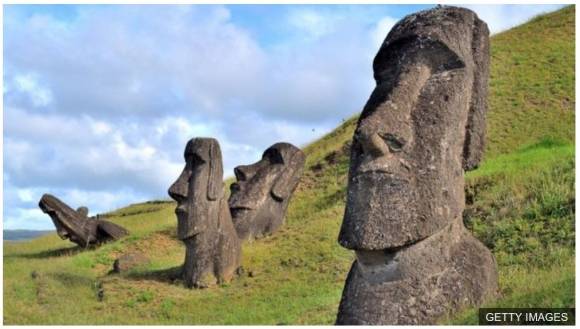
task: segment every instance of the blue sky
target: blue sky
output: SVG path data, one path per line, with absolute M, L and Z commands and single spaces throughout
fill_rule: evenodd
M 216 137 L 221 143 L 226 177 L 233 175 L 232 167 L 257 161 L 265 148 L 282 140 L 303 147 L 361 110 L 373 87 L 372 60 L 380 44 L 392 26 L 402 17 L 431 5 L 202 5 L 194 6 L 127 5 L 123 6 L 97 5 L 4 5 L 4 74 L 3 79 L 4 193 L 3 228 L 51 229 L 52 221 L 38 209 L 37 203 L 43 193 L 52 193 L 75 208 L 82 205 L 89 207 L 91 214 L 107 211 L 132 203 L 167 197 L 166 191 L 183 166 L 183 149 L 188 139 L 198 136 Z M 523 22 L 538 14 L 557 9 L 560 5 L 469 5 L 496 33 Z

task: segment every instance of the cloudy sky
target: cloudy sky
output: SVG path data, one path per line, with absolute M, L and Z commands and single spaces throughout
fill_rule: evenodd
M 193 136 L 217 137 L 222 149 L 226 177 L 233 175 L 232 167 L 257 161 L 266 147 L 280 140 L 303 146 L 328 132 L 342 121 L 360 111 L 373 87 L 371 62 L 380 44 L 394 23 L 404 16 L 431 6 L 367 5 L 361 6 L 303 5 L 162 6 L 148 5 L 106 6 L 4 5 L 3 135 L 4 139 L 3 196 L 3 228 L 52 229 L 52 221 L 38 209 L 37 203 L 43 193 L 54 194 L 73 207 L 88 206 L 91 214 L 108 211 L 135 202 L 167 198 L 167 189 L 182 169 L 184 144 Z M 540 13 L 558 9 L 558 5 L 471 6 L 489 25 L 493 34 L 523 22 Z

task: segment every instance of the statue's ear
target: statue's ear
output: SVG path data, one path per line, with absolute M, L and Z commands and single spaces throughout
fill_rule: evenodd
M 207 196 L 208 200 L 216 200 L 222 195 L 223 191 L 223 169 L 220 146 L 217 142 L 211 141 L 209 149 L 209 173 L 207 191 Z
M 474 79 L 472 89 L 472 96 L 467 120 L 465 138 L 463 152 L 463 169 L 467 171 L 477 168 L 482 158 L 485 147 L 486 123 L 487 102 L 489 71 L 489 31 L 486 23 L 475 17 L 472 44 L 472 50 L 474 62 Z
M 273 186 L 271 192 L 274 198 L 278 200 L 278 201 L 282 201 L 289 197 L 289 196 L 293 191 L 296 187 L 302 175 L 303 168 L 305 161 L 305 155 L 301 150 L 297 150 L 293 155 L 290 160 L 288 164 L 285 164 L 284 172 L 278 177 Z

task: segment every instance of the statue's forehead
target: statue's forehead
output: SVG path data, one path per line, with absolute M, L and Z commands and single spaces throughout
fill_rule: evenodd
M 61 212 L 66 211 L 73 212 L 75 211 L 66 204 L 59 199 L 51 195 L 44 195 L 41 202 L 47 207 L 54 211 L 58 211 Z
M 280 156 L 286 165 L 287 164 L 288 164 L 293 155 L 297 152 L 298 149 L 292 145 L 291 145 L 287 143 L 276 143 L 264 151 L 262 158 L 263 159 L 267 158 L 269 154 L 275 154 Z
M 192 155 L 196 155 L 201 157 L 205 159 L 209 157 L 209 151 L 211 147 L 211 141 L 203 139 L 196 138 L 189 141 L 186 146 L 184 153 L 186 159 L 192 156 Z
M 441 9 L 422 12 L 409 16 L 395 25 L 387 37 L 382 47 L 385 50 L 391 50 L 393 45 L 400 44 L 402 40 L 422 40 L 435 41 L 444 45 L 460 57 L 467 56 L 471 51 L 465 45 L 471 46 L 471 37 L 473 33 L 473 26 L 475 17 L 473 13 L 461 8 L 451 7 L 441 8 Z

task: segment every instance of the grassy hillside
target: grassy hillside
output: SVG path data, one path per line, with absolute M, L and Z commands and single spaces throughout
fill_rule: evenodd
M 574 143 L 575 71 L 575 21 L 574 6 L 570 6 L 553 13 L 537 17 L 528 23 L 493 37 L 491 52 L 492 67 L 491 71 L 488 125 L 488 145 L 486 155 L 489 158 L 501 153 L 508 153 L 522 145 L 537 141 L 548 136 Z
M 181 264 L 185 251 L 175 236 L 174 203 L 161 202 L 132 205 L 109 214 L 111 220 L 131 229 L 131 236 L 95 249 L 82 250 L 54 235 L 44 236 L 25 243 L 4 243 L 4 324 L 333 324 L 345 278 L 354 254 L 340 247 L 336 241 L 343 214 L 348 163 L 348 144 L 357 118 L 352 118 L 333 132 L 305 148 L 308 157 L 304 176 L 291 202 L 283 229 L 273 236 L 243 245 L 243 275 L 227 285 L 200 290 L 189 290 L 170 280 L 170 275 Z M 467 175 L 467 207 L 464 217 L 467 227 L 495 253 L 499 266 L 502 297 L 488 306 L 574 306 L 574 144 L 574 7 L 567 7 L 561 11 L 537 18 L 526 24 L 492 38 L 492 73 L 489 120 L 489 141 L 486 159 L 480 168 Z M 125 251 L 143 251 L 151 257 L 151 263 L 126 274 L 109 274 L 113 260 Z M 476 321 L 474 310 L 467 310 L 442 322 L 469 323 Z M 98 290 L 104 291 L 103 299 L 98 297 Z

